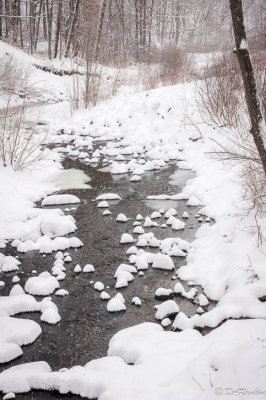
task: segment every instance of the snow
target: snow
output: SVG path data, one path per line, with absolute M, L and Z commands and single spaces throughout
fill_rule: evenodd
M 104 290 L 104 284 L 102 282 L 98 281 L 94 284 L 94 289 L 101 292 L 102 291 Z
M 127 215 L 125 215 L 121 213 L 119 214 L 118 215 L 116 219 L 117 222 L 126 222 L 130 219 L 125 216 Z
M 100 208 L 109 208 L 109 205 L 107 201 L 100 201 L 102 202 L 98 203 L 97 207 Z
M 173 270 L 174 268 L 174 264 L 171 258 L 167 255 L 161 254 L 159 253 L 154 256 L 152 266 L 153 268 L 158 269 Z
M 136 217 L 136 220 L 139 221 L 143 220 L 143 216 L 140 214 L 139 213 Z
M 200 206 L 201 204 L 200 200 L 195 196 L 191 196 L 188 201 L 187 204 L 187 206 L 191 206 L 196 207 Z
M 158 306 L 155 316 L 155 318 L 161 320 L 167 317 L 175 315 L 179 312 L 179 308 L 175 301 L 173 300 L 166 300 Z
M 137 306 L 141 306 L 142 303 L 140 298 L 139 297 L 135 297 L 132 299 L 132 303 Z
M 107 200 L 121 200 L 121 198 L 118 194 L 112 193 L 104 193 L 106 194 L 99 195 L 96 199 L 96 201 Z
M 63 194 L 59 195 L 50 195 L 43 199 L 41 205 L 44 206 L 58 205 L 67 204 L 75 204 L 80 202 L 79 198 L 77 196 L 68 194 Z
M 144 234 L 145 232 L 146 231 L 142 228 L 144 227 L 138 226 L 137 226 L 133 229 L 133 233 L 136 234 Z
M 33 295 L 45 296 L 49 295 L 53 293 L 55 289 L 59 288 L 59 284 L 56 278 L 49 273 L 50 272 L 45 271 L 40 274 L 36 277 L 30 277 L 26 282 L 25 287 L 25 291 L 30 294 Z
M 198 299 L 199 305 L 202 306 L 206 306 L 210 303 L 209 302 L 207 298 L 204 294 L 200 293 L 202 294 L 199 294 Z
M 64 296 L 69 295 L 69 292 L 67 290 L 63 289 L 60 289 L 56 291 L 55 294 L 55 295 L 60 296 Z
M 171 224 L 171 228 L 174 230 L 181 230 L 185 229 L 186 224 L 182 221 L 176 218 L 175 217 Z
M 132 237 L 133 236 L 127 233 L 124 233 L 121 237 L 120 243 L 123 244 L 131 243 L 134 242 L 134 238 Z
M 171 320 L 168 318 L 163 318 L 165 319 L 161 320 L 161 324 L 163 327 L 167 327 L 167 326 L 171 325 Z
M 121 293 L 118 293 L 117 295 L 110 300 L 109 301 L 107 304 L 107 308 L 108 312 L 116 312 L 125 311 L 126 309 L 126 307 L 122 298 L 121 300 L 121 296 L 118 295 Z
M 137 182 L 141 181 L 142 178 L 138 175 L 134 175 L 130 178 L 130 182 Z
M 155 293 L 154 298 L 160 300 L 164 300 L 168 298 L 172 295 L 173 295 L 173 291 L 170 287 L 169 289 L 163 288 L 158 288 Z
M 108 357 L 90 362 L 84 367 L 74 367 L 64 372 L 52 372 L 47 364 L 41 362 L 9 368 L 0 377 L 0 388 L 6 392 L 29 391 L 32 387 L 79 393 L 84 397 L 123 400 L 127 394 L 128 400 L 154 400 L 183 398 L 211 400 L 215 397 L 214 388 L 238 387 L 243 383 L 251 391 L 256 387 L 265 389 L 265 333 L 266 304 L 259 300 L 265 293 L 265 218 L 259 216 L 258 221 L 261 227 L 262 243 L 258 244 L 254 211 L 247 215 L 242 211 L 249 209 L 250 204 L 243 200 L 242 171 L 239 165 L 225 164 L 205 156 L 213 150 L 213 140 L 228 145 L 228 133 L 221 129 L 213 129 L 205 123 L 202 127 L 203 140 L 191 141 L 197 130 L 187 122 L 181 106 L 186 100 L 195 120 L 199 117 L 193 108 L 193 85 L 187 83 L 172 87 L 165 87 L 129 96 L 124 93 L 95 107 L 75 113 L 71 121 L 63 121 L 63 135 L 58 135 L 52 124 L 51 143 L 74 142 L 67 150 L 68 154 L 84 157 L 92 148 L 92 139 L 106 137 L 114 147 L 103 146 L 103 150 L 94 152 L 92 161 L 98 162 L 100 154 L 114 156 L 118 159 L 107 167 L 114 173 L 143 173 L 163 167 L 170 160 L 178 160 L 178 168 L 190 168 L 196 172 L 180 193 L 148 196 L 151 201 L 163 201 L 162 207 L 167 208 L 164 201 L 179 210 L 179 203 L 188 199 L 187 206 L 201 208 L 198 221 L 202 222 L 192 243 L 180 240 L 166 242 L 153 237 L 140 238 L 150 245 L 160 245 L 161 254 L 151 254 L 134 248 L 130 262 L 134 260 L 137 270 L 147 269 L 152 262 L 154 268 L 175 269 L 170 256 L 187 256 L 186 262 L 176 272 L 180 280 L 201 286 L 205 294 L 198 294 L 193 287 L 187 292 L 179 282 L 175 284 L 174 293 L 181 295 L 204 307 L 208 305 L 208 298 L 219 302 L 211 310 L 204 312 L 199 306 L 196 314 L 189 317 L 179 312 L 172 327 L 185 331 L 177 333 L 166 332 L 157 324 L 145 324 L 129 328 L 118 333 L 110 342 Z M 50 195 L 59 189 L 55 182 L 61 173 L 60 157 L 64 152 L 47 149 L 46 158 L 35 170 L 15 172 L 10 168 L 0 166 L 1 191 L 0 230 L 0 248 L 5 247 L 9 240 L 14 248 L 22 252 L 31 251 L 52 252 L 82 245 L 79 239 L 60 237 L 76 230 L 75 221 L 59 210 L 38 208 L 34 204 L 44 198 L 42 205 L 72 204 L 69 199 L 63 204 L 61 195 Z M 39 326 L 11 317 L 16 312 L 41 311 L 41 305 L 30 296 L 24 294 L 20 285 L 14 285 L 6 301 L 5 296 L 0 297 L 0 318 L 7 318 L 7 323 L 1 323 L 0 338 L 2 334 L 2 327 L 14 323 L 8 337 L 0 346 L 8 360 L 22 354 L 21 346 L 35 340 Z M 60 318 L 54 304 L 47 300 L 42 305 L 42 319 L 53 323 Z M 32 67 L 32 58 L 2 42 L 1 48 L 16 52 L 20 60 Z M 120 295 L 107 302 L 112 312 L 126 309 Z M 0 257 L 2 272 L 15 271 L 23 268 L 14 261 L 3 263 L 4 257 Z M 84 137 L 78 133 L 82 126 L 90 126 L 91 119 L 95 123 L 90 128 L 86 151 L 82 145 Z M 219 327 L 204 336 L 191 327 Z M 177 212 L 174 208 L 174 213 L 166 211 L 165 217 L 174 223 Z M 147 216 L 144 225 L 152 227 L 158 226 Z M 35 74 L 35 80 L 47 83 L 43 75 Z M 51 270 L 59 277 L 60 265 L 56 264 Z M 135 160 L 126 161 L 122 154 L 132 154 Z M 168 317 L 161 320 L 162 326 L 170 326 Z M 109 133 L 103 127 L 103 121 L 107 119 Z M 221 323 L 228 318 L 236 318 L 241 320 Z M 123 123 L 117 133 L 117 118 Z M 55 78 L 51 77 L 50 87 L 54 87 Z M 188 218 L 189 214 L 185 211 L 181 218 Z M 65 255 L 65 261 L 71 261 L 71 257 Z M 151 208 L 159 209 L 158 203 Z M 161 256 L 169 257 L 162 261 Z M 175 112 L 166 112 L 170 108 Z
M 0 315 L 0 324 L 1 328 L 0 333 L 0 362 L 3 363 L 11 361 L 13 359 L 18 357 L 23 354 L 21 347 L 23 345 L 27 345 L 35 341 L 41 333 L 41 329 L 39 325 L 34 321 L 8 317 Z
M 106 210 L 103 212 L 103 216 L 108 216 L 112 214 L 110 210 Z
M 94 266 L 91 264 L 86 264 L 83 268 L 83 272 L 85 273 L 94 272 L 95 270 Z
M 82 269 L 80 265 L 78 263 L 74 268 L 74 272 L 77 273 L 83 272 L 82 271 Z
M 151 215 L 151 219 L 161 218 L 161 214 L 157 211 L 154 211 Z
M 107 292 L 103 291 L 102 291 L 100 296 L 102 300 L 109 300 L 110 298 L 110 296 Z
M 3 398 L 3 400 L 7 400 L 14 399 L 16 397 L 15 394 L 16 393 L 10 392 L 6 394 Z

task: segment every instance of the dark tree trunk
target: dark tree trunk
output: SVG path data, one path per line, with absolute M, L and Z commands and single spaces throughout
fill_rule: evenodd
M 98 29 L 96 42 L 95 55 L 95 61 L 98 61 L 100 49 L 100 45 L 102 33 L 104 17 L 107 4 L 107 0 L 103 0 L 102 2 L 99 19 Z
M 71 19 L 71 23 L 68 34 L 66 45 L 64 56 L 66 59 L 68 56 L 69 52 L 72 41 L 75 28 L 78 12 L 79 7 L 80 3 L 80 0 L 76 0 L 75 7 L 72 20 Z
M 59 0 L 58 6 L 57 21 L 56 31 L 55 38 L 54 59 L 55 58 L 56 58 L 58 53 L 59 35 L 60 35 L 61 25 L 61 20 L 62 4 L 62 0 Z
M 250 55 L 248 48 L 245 28 L 243 14 L 242 0 L 229 0 L 233 25 L 236 47 L 235 53 L 236 53 L 240 65 L 241 73 L 244 85 L 246 101 L 251 122 L 251 132 L 261 160 L 265 174 L 266 176 L 266 132 L 264 132 L 265 126 L 263 119 L 261 108 L 257 92 L 255 77 Z

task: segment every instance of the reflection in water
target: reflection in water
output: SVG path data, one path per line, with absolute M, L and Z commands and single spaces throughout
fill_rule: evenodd
M 59 190 L 78 189 L 86 189 L 91 188 L 91 186 L 87 184 L 92 179 L 81 170 L 73 168 L 69 169 L 63 170 L 56 175 L 53 180 L 53 181 L 58 188 Z
M 184 186 L 187 182 L 190 179 L 194 178 L 196 173 L 191 170 L 186 170 L 178 169 L 174 174 L 169 177 L 170 181 L 168 182 L 172 185 L 180 186 Z
M 180 203 L 176 200 L 177 201 L 171 200 L 145 200 L 144 203 L 147 206 L 155 210 L 163 209 L 166 210 L 170 208 L 174 208 L 177 209 L 179 204 Z

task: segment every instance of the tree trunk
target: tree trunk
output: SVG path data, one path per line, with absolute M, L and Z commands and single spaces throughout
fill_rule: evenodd
M 240 66 L 241 73 L 244 85 L 246 101 L 251 123 L 251 132 L 261 160 L 265 174 L 266 176 L 266 140 L 265 123 L 263 119 L 261 108 L 257 92 L 255 77 L 247 42 L 243 13 L 242 0 L 229 0 L 234 32 L 236 47 L 235 53 L 237 55 Z
M 75 7 L 72 20 L 71 23 L 68 34 L 66 45 L 64 56 L 66 59 L 68 56 L 69 52 L 73 36 L 75 28 L 77 17 L 79 7 L 80 3 L 80 0 L 76 0 Z
M 55 58 L 56 58 L 58 53 L 59 35 L 60 35 L 61 25 L 61 20 L 62 4 L 62 0 L 59 0 L 58 6 L 57 21 L 56 31 L 55 38 L 54 59 Z
M 105 12 L 107 4 L 107 0 L 103 0 L 102 3 L 100 13 L 98 28 L 96 43 L 95 54 L 95 61 L 97 62 L 99 57 L 100 47 L 101 38 L 102 34 L 103 24 Z

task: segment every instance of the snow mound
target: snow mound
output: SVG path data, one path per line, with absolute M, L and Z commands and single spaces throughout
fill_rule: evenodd
M 121 200 L 121 198 L 118 194 L 112 193 L 107 193 L 105 194 L 99 195 L 96 199 L 96 201 L 109 200 Z
M 25 291 L 30 294 L 33 295 L 45 296 L 49 295 L 53 293 L 55 289 L 59 288 L 59 284 L 56 278 L 49 273 L 49 272 L 45 271 L 38 276 L 36 277 L 29 277 L 25 285 Z
M 172 260 L 170 257 L 170 256 L 158 253 L 154 256 L 152 266 L 153 268 L 158 269 L 172 270 L 175 268 Z
M 41 206 L 59 205 L 66 204 L 75 204 L 80 202 L 80 200 L 77 196 L 69 194 L 62 194 L 58 195 L 52 195 L 48 196 L 42 200 Z

